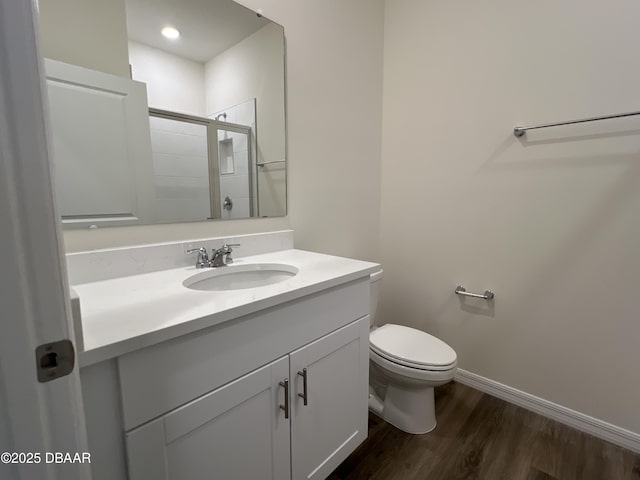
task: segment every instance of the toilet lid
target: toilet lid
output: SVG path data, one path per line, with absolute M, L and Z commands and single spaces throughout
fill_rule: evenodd
M 425 332 L 405 326 L 391 324 L 387 324 L 371 332 L 370 337 L 370 347 L 376 352 L 390 360 L 401 364 L 418 368 L 435 369 L 442 369 L 450 366 L 456 362 L 457 356 L 454 350 L 443 341 Z

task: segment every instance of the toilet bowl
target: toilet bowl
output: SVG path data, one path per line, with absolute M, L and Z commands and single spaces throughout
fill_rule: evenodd
M 394 324 L 386 324 L 376 328 L 374 322 L 377 305 L 379 285 L 382 275 L 382 270 L 371 275 L 371 305 L 370 312 L 372 328 L 370 334 L 370 369 L 369 408 L 372 412 L 403 431 L 414 434 L 423 434 L 432 431 L 436 425 L 434 393 L 434 387 L 447 383 L 453 379 L 457 368 L 457 357 L 455 351 L 443 341 L 425 332 L 408 327 Z

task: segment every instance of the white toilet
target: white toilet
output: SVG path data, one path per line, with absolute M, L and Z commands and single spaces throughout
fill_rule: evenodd
M 445 384 L 452 380 L 456 372 L 457 358 L 455 351 L 443 341 L 422 331 L 400 325 L 388 324 L 376 328 L 374 321 L 377 305 L 379 288 L 383 270 L 371 275 L 371 303 L 370 312 L 372 328 L 370 332 L 370 379 L 369 410 L 403 431 L 413 434 L 423 434 L 432 431 L 436 425 L 434 397 L 434 387 Z

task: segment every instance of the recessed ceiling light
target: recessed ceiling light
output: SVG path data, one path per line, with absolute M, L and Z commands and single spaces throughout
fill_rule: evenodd
M 166 27 L 164 27 L 161 31 L 162 35 L 170 39 L 175 39 L 179 37 L 180 33 L 176 28 L 169 26 Z

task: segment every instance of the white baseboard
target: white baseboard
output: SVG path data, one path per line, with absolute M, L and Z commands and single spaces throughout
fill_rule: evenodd
M 455 381 L 491 395 L 579 430 L 637 453 L 640 453 L 640 434 L 622 428 L 535 396 L 495 381 L 458 368 Z

